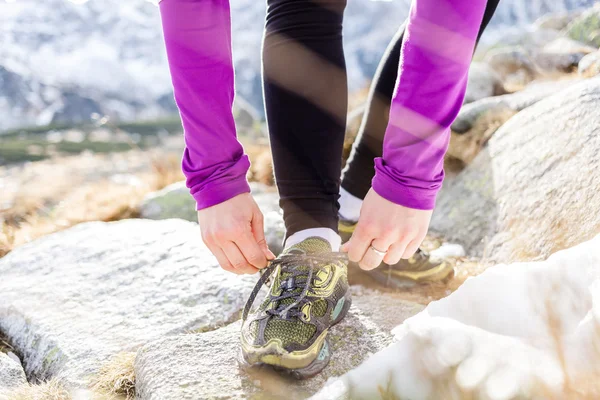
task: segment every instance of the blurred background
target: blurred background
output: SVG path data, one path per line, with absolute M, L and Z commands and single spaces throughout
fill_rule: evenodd
M 139 215 L 139 203 L 146 194 L 182 179 L 179 169 L 182 135 L 169 77 L 157 7 L 152 2 L 143 0 L 0 0 L 0 203 L 1 221 L 0 256 L 16 245 L 84 220 L 110 220 Z M 470 83 L 469 101 L 522 89 L 524 85 L 557 66 L 534 68 L 521 58 L 555 39 L 582 10 L 593 6 L 594 0 L 503 0 L 481 42 L 474 60 L 483 60 L 491 49 L 518 47 L 523 54 L 512 54 L 507 67 L 506 52 L 492 60 L 500 77 L 483 72 L 482 84 Z M 250 179 L 272 185 L 272 176 L 266 138 L 260 79 L 260 50 L 266 2 L 253 0 L 231 0 L 237 93 L 235 112 L 239 135 L 253 161 Z M 387 44 L 408 14 L 410 0 L 373 1 L 350 0 L 345 15 L 345 45 L 351 96 L 349 115 L 349 147 L 361 117 L 361 110 L 372 75 Z M 560 66 L 560 73 L 576 70 L 577 60 Z M 597 40 L 598 31 L 586 32 L 586 42 Z M 457 158 L 463 162 L 473 158 L 473 150 L 468 154 Z M 484 94 L 475 93 L 478 87 L 484 87 Z

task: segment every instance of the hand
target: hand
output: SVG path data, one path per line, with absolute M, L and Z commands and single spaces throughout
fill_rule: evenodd
M 248 192 L 234 197 L 220 204 L 198 211 L 198 218 L 203 240 L 209 249 L 217 259 L 222 268 L 236 274 L 252 274 L 267 266 L 268 261 L 276 257 L 268 248 L 264 235 L 263 216 L 252 196 Z
M 342 251 L 347 252 L 351 261 L 357 262 L 362 269 L 370 270 L 379 266 L 382 261 L 390 265 L 398 263 L 401 258 L 408 259 L 415 253 L 422 242 L 427 232 L 432 213 L 430 210 L 418 210 L 405 207 L 386 200 L 371 189 L 365 198 L 357 226 L 349 242 L 342 246 Z M 386 252 L 385 256 L 379 254 L 371 249 L 371 245 L 379 251 Z

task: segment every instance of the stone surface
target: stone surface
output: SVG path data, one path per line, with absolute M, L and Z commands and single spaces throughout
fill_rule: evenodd
M 552 82 L 534 83 L 527 86 L 524 90 L 511 94 L 482 99 L 473 103 L 463 106 L 457 118 L 451 126 L 452 138 L 447 154 L 467 164 L 471 163 L 497 129 L 516 113 L 532 105 L 545 98 L 578 82 L 578 80 L 564 80 Z
M 592 78 L 545 99 L 514 116 L 497 131 L 486 147 L 458 177 L 446 183 L 439 196 L 431 227 L 449 239 L 465 245 L 468 254 L 483 256 L 499 261 L 522 260 L 548 256 L 553 252 L 587 240 L 600 230 L 599 198 L 600 180 L 600 78 Z
M 595 52 L 587 55 L 580 60 L 578 67 L 578 71 L 581 76 L 586 77 L 592 77 L 600 74 L 600 50 Z
M 185 182 L 179 182 L 169 186 L 158 192 L 148 195 L 140 207 L 141 217 L 156 220 L 178 218 L 193 222 L 197 222 L 197 214 L 194 200 L 189 193 L 189 189 L 185 186 Z M 263 213 L 265 221 L 265 233 L 267 242 L 271 250 L 277 255 L 281 250 L 285 233 L 285 229 L 281 212 L 279 207 L 277 194 L 274 188 L 271 188 L 261 184 L 252 182 L 251 185 L 252 195 Z
M 3 393 L 6 393 L 10 389 L 23 385 L 27 383 L 26 377 L 23 368 L 20 363 L 15 360 L 5 353 L 0 352 L 0 399 L 3 399 Z
M 594 7 L 583 12 L 580 16 L 574 19 L 565 29 L 565 33 L 572 39 L 587 43 L 596 47 L 596 48 L 600 47 L 600 38 L 597 34 L 600 29 L 600 3 L 597 3 Z
M 150 343 L 141 349 L 136 360 L 136 390 L 138 398 L 146 400 L 172 400 L 214 398 L 243 399 L 248 398 L 271 399 L 275 398 L 302 399 L 320 389 L 329 377 L 339 376 L 356 367 L 370 355 L 392 343 L 392 334 L 381 329 L 371 319 L 354 307 L 346 318 L 338 325 L 332 328 L 329 338 L 332 348 L 332 358 L 330 363 L 322 373 L 307 381 L 289 381 L 266 371 L 250 376 L 239 370 L 237 363 L 240 323 L 236 323 L 212 332 L 192 335 L 183 335 L 166 338 Z M 386 308 L 388 312 L 394 310 Z M 383 308 L 377 311 L 383 312 Z
M 479 62 L 473 62 L 470 67 L 469 72 L 468 83 L 465 98 L 465 103 L 470 103 L 483 98 L 500 95 L 506 93 L 500 76 L 487 64 Z
M 23 362 L 28 376 L 35 379 L 62 378 L 74 386 L 83 386 L 88 377 L 113 355 L 123 351 L 134 351 L 149 341 L 168 335 L 210 329 L 236 319 L 257 277 L 251 276 L 239 277 L 223 271 L 201 241 L 197 224 L 176 220 L 155 221 L 143 220 L 126 220 L 113 223 L 86 223 L 62 232 L 50 235 L 18 248 L 0 260 L 0 328 L 23 357 Z

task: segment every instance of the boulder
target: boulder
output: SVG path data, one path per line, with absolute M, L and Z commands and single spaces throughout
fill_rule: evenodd
M 153 342 L 143 347 L 139 352 L 135 363 L 136 375 L 136 391 L 138 398 L 146 400 L 168 400 L 218 398 L 238 399 L 255 398 L 274 398 L 303 399 L 319 390 L 329 377 L 339 376 L 356 367 L 372 354 L 389 345 L 393 341 L 389 331 L 385 332 L 356 308 L 352 308 L 348 316 L 339 324 L 331 329 L 329 338 L 332 349 L 332 360 L 323 372 L 311 379 L 304 381 L 288 381 L 268 371 L 260 371 L 251 375 L 241 372 L 237 364 L 239 341 L 240 323 L 235 323 L 215 331 L 200 334 L 173 336 Z M 384 309 L 379 309 L 378 313 L 383 313 Z
M 600 106 L 600 78 L 593 78 L 577 84 L 543 100 L 520 112 L 503 125 L 468 167 L 445 185 L 440 194 L 431 224 L 432 229 L 465 246 L 469 254 L 488 257 L 499 261 L 522 260 L 543 257 L 591 238 L 600 228 L 599 198 L 600 184 Z
M 600 4 L 597 3 L 595 6 L 583 12 L 580 16 L 576 18 L 564 29 L 567 36 L 575 40 L 593 45 L 597 48 L 600 47 L 600 36 L 597 35 L 600 30 Z
M 22 365 L 16 356 L 12 357 L 4 353 L 0 352 L 0 399 L 4 399 L 3 394 L 7 393 L 11 389 L 27 384 L 26 377 Z
M 452 136 L 448 151 L 448 155 L 467 164 L 471 163 L 475 157 L 500 126 L 518 112 L 559 91 L 580 81 L 575 79 L 550 82 L 534 82 L 530 84 L 523 90 L 515 93 L 489 98 L 482 99 L 462 107 L 457 118 L 451 126 Z
M 464 103 L 470 103 L 483 98 L 500 95 L 506 93 L 500 76 L 487 64 L 479 62 L 474 62 L 470 65 L 467 89 Z
M 505 47 L 493 49 L 488 52 L 484 58 L 484 62 L 491 66 L 500 76 L 503 81 L 508 79 L 517 80 L 524 84 L 534 79 L 536 75 L 536 68 L 528 52 L 523 47 L 514 46 L 512 47 Z
M 580 60 L 578 67 L 578 72 L 581 76 L 586 77 L 592 77 L 600 74 L 600 50 L 595 52 L 587 55 Z
M 113 223 L 87 223 L 37 240 L 18 248 L 0 260 L 0 329 L 22 356 L 27 375 L 33 379 L 42 380 L 52 377 L 65 380 L 70 387 L 84 387 L 89 379 L 113 356 L 119 353 L 135 351 L 144 344 L 165 336 L 188 332 L 210 330 L 236 320 L 256 280 L 255 276 L 235 276 L 222 270 L 215 259 L 201 242 L 198 225 L 180 220 L 151 221 L 147 220 L 126 220 Z
M 174 218 L 178 218 L 193 222 L 197 222 L 197 217 L 196 204 L 184 182 L 179 182 L 168 186 L 162 190 L 148 195 L 140 206 L 140 214 L 142 218 L 157 220 Z M 277 193 L 274 189 L 258 183 L 251 183 L 252 195 L 263 213 L 265 220 L 265 233 L 267 242 L 271 250 L 276 254 L 281 253 L 285 232 L 285 228 L 281 212 L 279 206 Z
M 560 37 L 543 46 L 542 53 L 552 53 L 575 54 L 580 53 L 584 54 L 588 54 L 597 50 L 597 48 L 593 46 L 588 45 L 577 40 L 565 37 Z
M 582 13 L 579 11 L 571 11 L 569 12 L 561 12 L 548 14 L 543 16 L 539 18 L 534 22 L 534 26 L 538 29 L 546 29 L 560 31 L 564 29 L 574 18 L 578 17 Z

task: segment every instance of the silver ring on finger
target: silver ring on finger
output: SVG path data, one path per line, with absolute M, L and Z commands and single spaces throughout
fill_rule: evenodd
M 370 250 L 371 250 L 378 255 L 384 257 L 387 253 L 387 251 L 383 251 L 379 250 L 376 248 L 371 244 L 370 246 Z

